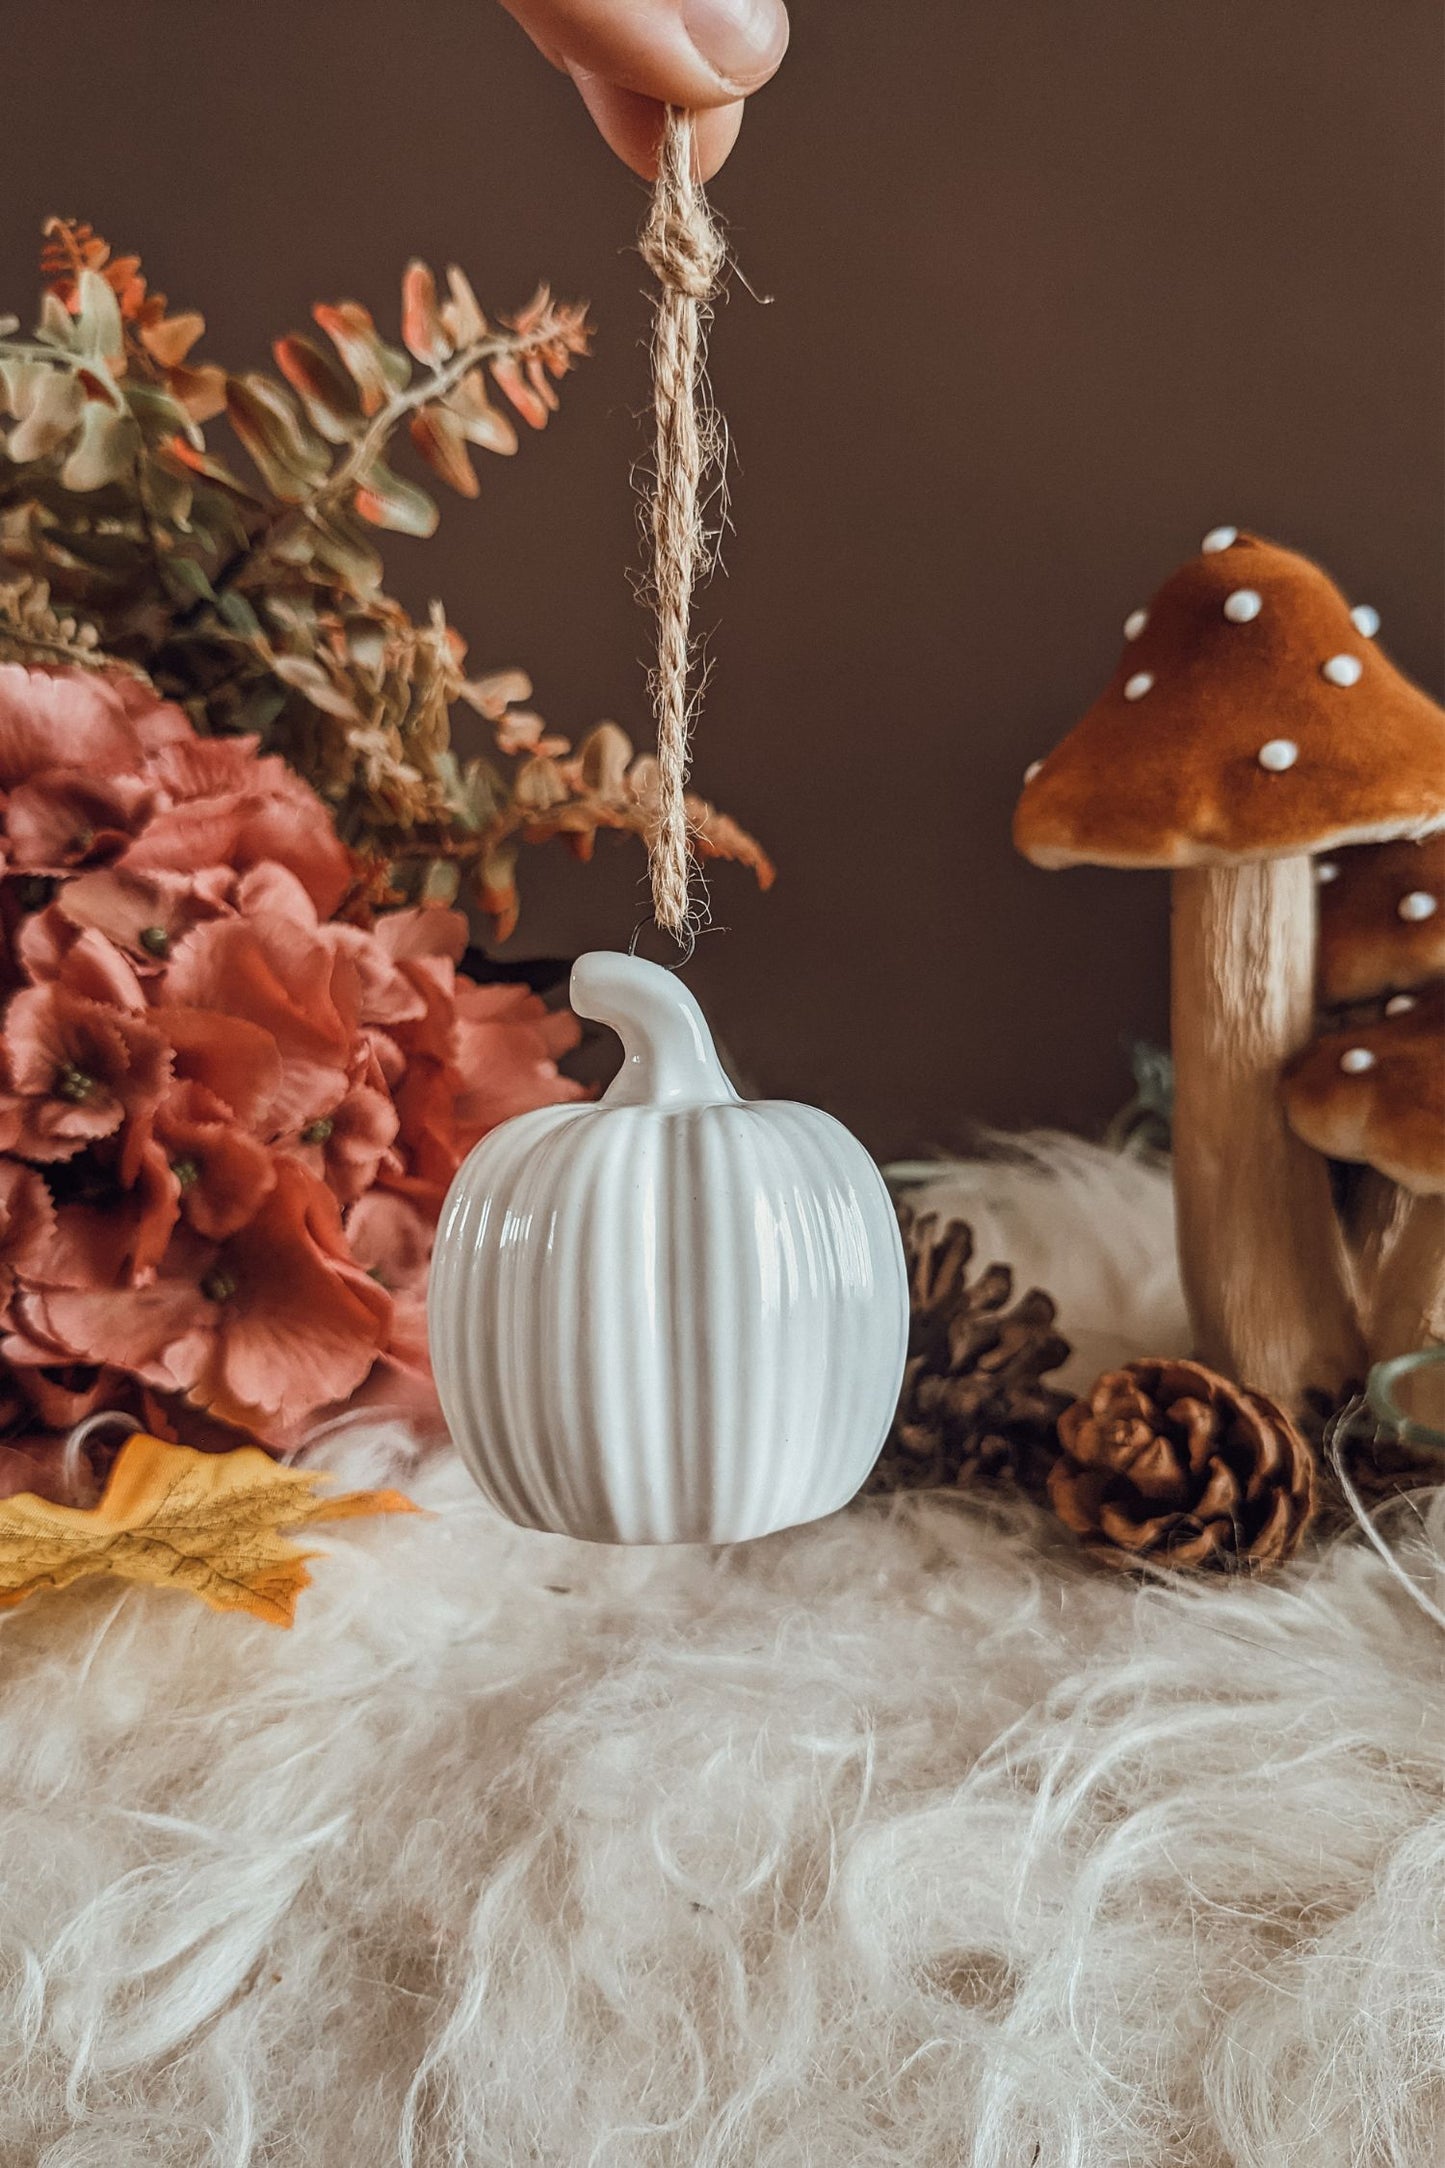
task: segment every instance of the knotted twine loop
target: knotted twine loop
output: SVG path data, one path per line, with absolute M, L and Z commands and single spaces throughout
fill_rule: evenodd
M 704 484 L 718 439 L 705 381 L 705 326 L 709 303 L 725 259 L 725 245 L 693 169 L 693 120 L 686 110 L 668 107 L 650 216 L 640 242 L 641 253 L 658 282 L 651 352 L 655 425 L 655 465 L 649 512 L 653 559 L 651 589 L 657 629 L 657 655 L 651 686 L 656 721 L 659 804 L 649 853 L 654 915 L 660 928 L 690 950 L 695 923 L 690 889 L 693 858 L 685 798 L 692 719 L 690 610 L 694 587 L 709 567 L 709 546 L 702 509 Z

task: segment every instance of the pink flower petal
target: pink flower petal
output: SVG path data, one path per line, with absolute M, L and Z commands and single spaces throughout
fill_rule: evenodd
M 45 670 L 0 663 L 0 786 L 11 788 L 43 770 L 62 765 L 100 775 L 141 772 L 143 745 L 115 681 L 94 671 L 72 668 Z
M 41 771 L 12 790 L 6 815 L 10 860 L 15 869 L 56 875 L 81 864 L 107 862 L 127 846 L 135 829 L 143 822 L 153 800 L 149 786 L 139 775 L 92 775 L 84 770 L 52 768 Z

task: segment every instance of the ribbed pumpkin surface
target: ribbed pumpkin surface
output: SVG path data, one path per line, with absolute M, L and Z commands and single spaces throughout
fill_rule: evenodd
M 843 1505 L 866 1479 L 887 1430 L 901 1379 L 908 1319 L 903 1261 L 891 1203 L 881 1178 L 857 1142 L 827 1114 L 798 1104 L 735 1101 L 668 1108 L 630 1105 L 548 1108 L 508 1123 L 481 1142 L 456 1177 L 440 1223 L 429 1292 L 433 1355 L 441 1401 L 457 1444 L 482 1489 L 516 1522 L 614 1542 L 734 1541 L 818 1517 Z

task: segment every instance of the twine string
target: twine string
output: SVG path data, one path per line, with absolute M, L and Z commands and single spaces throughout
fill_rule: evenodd
M 690 736 L 696 708 L 690 623 L 693 590 L 708 568 L 709 548 L 703 512 L 704 484 L 713 460 L 717 434 L 705 381 L 705 329 L 710 301 L 725 259 L 725 245 L 693 169 L 693 125 L 689 112 L 669 106 L 660 152 L 658 174 L 640 251 L 658 282 L 651 351 L 655 436 L 654 474 L 648 510 L 652 555 L 651 590 L 658 640 L 651 686 L 657 733 L 658 808 L 649 851 L 654 917 L 662 930 L 690 949 L 695 921 L 691 889 L 693 853 L 685 800 Z

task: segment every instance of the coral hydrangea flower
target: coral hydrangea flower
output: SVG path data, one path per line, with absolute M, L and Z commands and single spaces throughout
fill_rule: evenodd
M 219 1246 L 184 1240 L 173 1246 L 167 1269 L 145 1288 L 52 1291 L 35 1297 L 35 1320 L 46 1339 L 77 1354 L 133 1372 L 150 1384 L 181 1390 L 224 1420 L 288 1438 L 319 1405 L 344 1398 L 362 1383 L 389 1339 L 392 1299 L 354 1260 L 346 1244 L 338 1208 L 329 1191 L 298 1165 L 281 1160 L 271 1190 L 246 1226 Z
M 419 906 L 368 919 L 347 853 L 316 795 L 251 739 L 207 740 L 138 679 L 0 666 L 0 1488 L 25 1469 L 59 1497 L 84 1477 L 48 1435 L 98 1408 L 123 1409 L 159 1433 L 217 1445 L 248 1436 L 284 1450 L 320 1415 L 357 1400 L 433 1409 L 426 1345 L 425 1283 L 438 1206 L 463 1152 L 508 1113 L 579 1093 L 556 1068 L 576 1029 L 518 986 L 475 986 L 458 971 L 468 932 L 459 912 Z
M 92 775 L 82 770 L 54 768 L 41 771 L 11 791 L 6 812 L 9 860 L 15 870 L 54 875 L 82 865 L 107 862 L 121 854 L 155 800 L 149 786 L 141 777 Z
M 61 767 L 94 775 L 144 776 L 142 744 L 117 681 L 94 672 L 78 670 L 50 671 L 0 663 L 0 788 L 10 791 L 41 771 Z
M 18 1276 L 41 1271 L 54 1234 L 55 1212 L 46 1185 L 37 1171 L 14 1159 L 0 1159 L 0 1321 L 7 1317 Z
M 0 1134 L 21 1157 L 43 1162 L 69 1158 L 93 1139 L 113 1133 L 128 1115 L 147 1111 L 157 1103 L 170 1068 L 164 1038 L 144 1020 L 124 1010 L 89 999 L 58 984 L 24 989 L 12 998 L 4 1019 L 3 1048 L 9 1091 L 0 1090 Z

